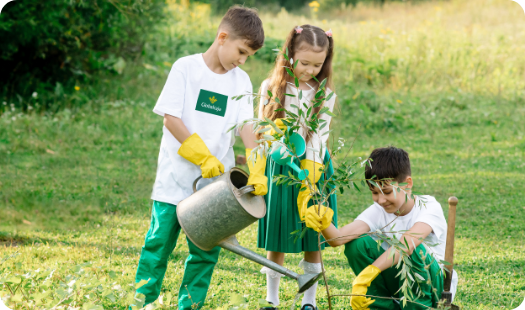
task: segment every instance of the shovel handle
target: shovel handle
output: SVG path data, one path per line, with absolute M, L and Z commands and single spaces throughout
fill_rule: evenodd
M 453 196 L 448 199 L 449 208 L 448 221 L 448 227 L 446 244 L 445 255 L 445 260 L 451 264 L 445 266 L 446 270 L 446 277 L 444 283 L 444 292 L 450 292 L 452 274 L 454 265 L 453 266 L 454 260 L 454 245 L 455 231 L 456 211 L 456 207 L 458 203 L 458 199 Z

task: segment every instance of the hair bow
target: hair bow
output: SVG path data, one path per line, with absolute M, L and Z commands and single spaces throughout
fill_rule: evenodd
M 295 32 L 298 34 L 300 34 L 303 30 L 304 29 L 299 26 L 298 25 L 295 29 Z
M 329 30 L 324 33 L 329 37 L 332 37 L 332 31 L 330 28 Z

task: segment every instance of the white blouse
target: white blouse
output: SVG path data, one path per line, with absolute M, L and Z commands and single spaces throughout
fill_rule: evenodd
M 320 130 L 319 129 L 317 134 L 313 134 L 307 145 L 306 155 L 306 159 L 308 159 L 322 164 L 329 134 L 324 134 L 329 131 L 331 116 L 325 113 L 320 116 L 320 119 L 326 120 L 327 124 L 325 127 Z M 285 96 L 284 104 L 284 108 L 288 111 L 298 115 L 298 109 L 290 105 L 294 104 L 297 106 L 306 114 L 307 110 L 303 105 L 305 102 L 307 107 L 311 107 L 313 105 L 311 102 L 315 96 L 316 90 L 312 88 L 308 90 L 302 90 L 302 98 L 299 102 L 297 89 L 293 83 L 288 83 L 286 90 L 286 93 L 295 95 L 296 97 Z M 268 79 L 261 84 L 261 98 L 258 117 L 264 120 L 263 113 L 264 102 L 268 99 L 266 95 L 268 89 L 269 81 Z M 336 93 L 327 101 L 325 101 L 323 107 L 328 107 L 331 113 L 333 110 L 336 97 Z M 306 139 L 307 128 L 303 117 L 302 122 L 303 126 L 298 132 Z M 332 91 L 327 88 L 326 94 L 329 95 Z M 319 154 L 321 147 L 321 143 L 323 147 L 323 153 Z

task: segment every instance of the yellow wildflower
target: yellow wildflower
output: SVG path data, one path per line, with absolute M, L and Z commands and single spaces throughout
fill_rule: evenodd
M 315 0 L 311 2 L 310 1 L 309 6 L 313 8 L 317 8 L 320 7 L 320 4 L 316 1 Z

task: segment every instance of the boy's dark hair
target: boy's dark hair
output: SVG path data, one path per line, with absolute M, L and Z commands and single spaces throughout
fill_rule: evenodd
M 365 169 L 365 178 L 370 179 L 374 176 L 374 180 L 388 179 L 392 179 L 395 181 L 400 183 L 405 181 L 406 177 L 411 176 L 411 170 L 409 156 L 407 152 L 400 148 L 397 148 L 393 146 L 388 146 L 390 147 L 378 148 L 373 150 L 369 157 L 372 159 L 371 167 L 367 165 Z
M 264 40 L 264 32 L 261 19 L 259 17 L 255 9 L 247 8 L 236 5 L 230 8 L 223 17 L 218 29 L 226 27 L 230 32 L 230 36 L 234 39 L 240 38 L 248 40 L 247 45 L 254 50 L 258 50 L 263 46 Z

